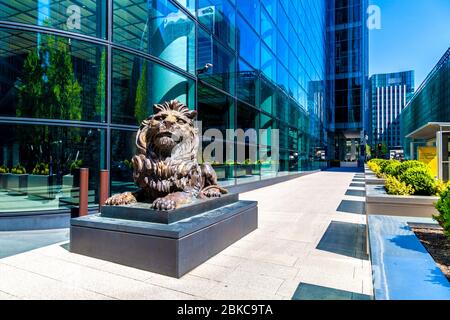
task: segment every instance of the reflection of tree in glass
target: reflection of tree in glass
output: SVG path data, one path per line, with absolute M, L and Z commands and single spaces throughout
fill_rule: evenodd
M 96 91 L 95 106 L 95 113 L 94 118 L 99 117 L 100 117 L 100 121 L 104 120 L 104 115 L 106 95 L 105 90 L 106 78 L 105 80 L 106 72 L 105 66 L 106 64 L 106 54 L 105 50 L 103 50 L 101 55 L 100 66 Z
M 47 72 L 51 111 L 54 111 L 58 118 L 74 120 L 81 120 L 81 92 L 82 88 L 75 77 L 68 43 L 70 40 L 62 38 L 57 39 L 53 36 L 48 36 L 48 46 L 49 66 Z
M 137 86 L 135 102 L 135 118 L 138 124 L 139 124 L 148 117 L 148 107 L 147 109 L 148 99 L 147 73 L 147 61 L 144 61 L 142 67 L 141 74 Z
M 15 114 L 19 117 L 26 117 L 54 119 L 62 119 L 80 121 L 82 117 L 81 92 L 82 88 L 75 75 L 70 48 L 70 39 L 60 38 L 53 35 L 41 34 L 39 43 L 36 48 L 30 51 L 24 61 L 22 78 L 18 81 L 18 103 Z M 24 130 L 19 130 L 17 137 L 24 153 L 29 154 L 27 167 L 32 168 L 39 162 L 51 163 L 52 156 L 59 163 L 66 161 L 61 153 L 61 145 L 56 142 L 62 140 L 71 142 L 71 152 L 79 153 L 75 148 L 82 140 L 78 130 L 60 130 L 46 126 L 31 126 Z M 104 86 L 100 78 L 98 86 Z M 66 159 L 73 158 L 73 155 L 68 155 Z M 101 95 L 98 99 L 105 99 Z
M 81 91 L 82 89 L 75 76 L 70 51 L 70 39 L 58 38 L 52 35 L 42 35 L 41 45 L 29 52 L 24 62 L 23 71 L 23 76 L 18 85 L 18 104 L 16 114 L 18 116 L 25 116 L 41 118 L 52 118 L 72 120 L 81 120 Z
M 38 117 L 42 112 L 44 101 L 45 88 L 44 79 L 44 69 L 42 65 L 42 61 L 37 50 L 32 50 L 27 56 L 24 62 L 23 71 L 23 76 L 19 83 L 18 88 L 19 93 L 18 96 L 18 104 L 16 110 L 16 117 L 27 117 L 34 113 Z

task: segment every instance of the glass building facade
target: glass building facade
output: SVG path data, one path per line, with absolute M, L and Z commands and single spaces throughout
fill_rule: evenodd
M 0 0 L 0 151 L 0 214 L 68 210 L 78 203 L 79 167 L 89 167 L 89 204 L 98 204 L 99 170 L 110 169 L 111 194 L 134 189 L 130 160 L 135 152 L 134 139 L 139 123 L 153 112 L 153 104 L 176 98 L 196 110 L 204 132 L 209 129 L 253 129 L 279 130 L 279 162 L 271 163 L 272 141 L 229 141 L 235 148 L 244 147 L 246 159 L 233 159 L 225 163 L 214 163 L 221 184 L 229 186 L 319 168 L 326 156 L 330 118 L 326 79 L 327 65 L 326 0 L 113 0 L 103 1 L 81 0 Z M 269 158 L 246 161 L 257 148 L 266 149 Z M 203 67 L 208 64 L 214 65 L 205 72 Z M 203 141 L 204 148 L 210 141 Z
M 450 159 L 448 151 L 450 147 L 448 143 L 450 130 L 450 94 L 450 47 L 417 90 L 415 94 L 404 110 L 401 115 L 401 135 L 406 137 L 404 143 L 405 155 L 409 158 L 413 158 L 417 159 L 417 147 L 427 145 L 436 146 L 436 131 L 441 130 L 443 140 L 439 144 L 443 146 L 444 153 L 440 156 L 441 160 L 444 164 L 444 171 L 443 176 L 447 181 L 449 177 L 449 167 Z M 442 130 L 442 128 L 431 131 L 432 135 L 427 137 L 426 131 L 422 136 L 418 136 L 413 139 L 408 137 L 413 133 L 424 127 L 431 123 L 436 123 L 438 127 L 448 127 Z
M 369 107 L 368 100 L 368 30 L 366 23 L 367 0 L 326 0 L 328 13 L 327 23 L 328 41 L 329 49 L 332 59 L 328 67 L 328 73 L 331 107 L 333 111 L 332 131 L 334 139 L 333 146 L 334 159 L 342 161 L 356 161 L 364 155 L 364 138 L 367 133 L 368 123 L 368 111 Z
M 371 100 L 370 107 L 370 117 L 369 130 L 370 134 L 369 145 L 375 150 L 379 143 L 385 144 L 389 150 L 394 149 L 403 149 L 403 137 L 400 133 L 400 115 L 403 110 L 414 94 L 414 71 L 406 71 L 402 72 L 385 74 L 376 74 L 371 76 L 370 81 L 370 96 Z

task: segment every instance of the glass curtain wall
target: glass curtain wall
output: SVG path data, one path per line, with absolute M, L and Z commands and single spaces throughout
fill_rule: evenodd
M 317 150 L 326 150 L 326 130 L 328 121 L 325 108 L 326 18 L 325 0 L 177 0 L 116 0 L 110 1 L 70 0 L 0 1 L 0 133 L 4 138 L 0 140 L 0 213 L 68 210 L 78 203 L 79 169 L 84 166 L 90 168 L 89 203 L 94 207 L 98 202 L 98 177 L 100 169 L 110 169 L 111 193 L 133 190 L 131 157 L 135 154 L 134 138 L 140 122 L 153 113 L 153 104 L 176 98 L 198 112 L 202 135 L 202 145 L 206 150 L 215 140 L 224 142 L 202 161 L 210 161 L 216 169 L 221 184 L 228 186 L 318 168 L 325 158 L 317 156 Z M 221 132 L 220 137 L 203 136 L 211 129 Z

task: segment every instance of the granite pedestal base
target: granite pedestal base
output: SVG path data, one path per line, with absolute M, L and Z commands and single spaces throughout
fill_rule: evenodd
M 169 276 L 179 278 L 257 228 L 258 222 L 258 215 L 257 202 L 251 201 L 237 201 L 172 223 L 163 223 L 121 219 L 105 217 L 100 214 L 71 219 L 70 242 L 70 251 L 76 253 L 109 261 Z M 111 211 L 106 215 L 111 216 Z

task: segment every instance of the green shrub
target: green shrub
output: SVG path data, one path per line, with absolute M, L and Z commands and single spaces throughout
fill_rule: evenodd
M 396 178 L 392 176 L 387 176 L 386 178 L 386 182 L 385 187 L 388 194 L 393 195 L 401 195 L 405 196 L 414 194 L 414 188 L 404 182 L 400 181 Z
M 394 176 L 396 176 L 397 169 L 401 164 L 399 161 L 395 160 L 389 160 L 387 165 L 384 168 L 383 173 L 387 175 Z
M 447 188 L 447 189 L 442 192 L 440 196 L 440 198 L 436 204 L 436 209 L 437 209 L 439 213 L 438 215 L 434 215 L 433 218 L 443 227 L 445 235 L 446 234 L 449 238 L 450 236 L 450 189 Z
M 22 166 L 19 164 L 18 164 L 12 168 L 11 171 L 12 174 L 26 174 L 26 169 Z
M 132 161 L 131 161 L 127 159 L 126 158 L 123 162 L 124 165 L 130 169 L 133 169 L 133 165 Z
M 370 169 L 371 170 L 376 174 L 380 173 L 380 169 L 381 170 L 379 165 L 375 162 L 369 162 L 368 165 Z
M 404 174 L 408 169 L 413 168 L 418 168 L 416 167 L 423 168 L 429 168 L 427 165 L 422 162 L 414 160 L 410 160 L 408 161 L 402 162 L 396 169 L 395 175 L 397 178 Z
M 380 160 L 378 164 L 380 168 L 380 172 L 383 173 L 385 172 L 385 168 L 389 165 L 390 162 L 387 160 L 382 160 L 381 162 Z
M 426 167 L 414 167 L 407 170 L 399 177 L 400 181 L 412 186 L 415 190 L 414 195 L 422 195 L 427 196 L 434 195 L 436 191 L 435 184 L 435 180 L 432 174 L 430 169 Z
M 35 175 L 49 175 L 49 164 L 43 163 L 43 162 L 41 163 L 37 163 L 33 170 L 32 169 L 32 174 Z
M 70 171 L 73 172 L 73 170 L 80 169 L 83 164 L 83 160 L 79 159 L 81 160 L 75 160 L 71 162 L 70 167 Z
M 449 182 L 445 182 L 439 179 L 435 181 L 435 192 L 437 196 L 438 196 L 447 189 L 448 189 L 449 185 Z
M 9 173 L 9 168 L 6 166 L 5 165 L 1 165 L 0 168 L 0 173 L 4 174 Z

